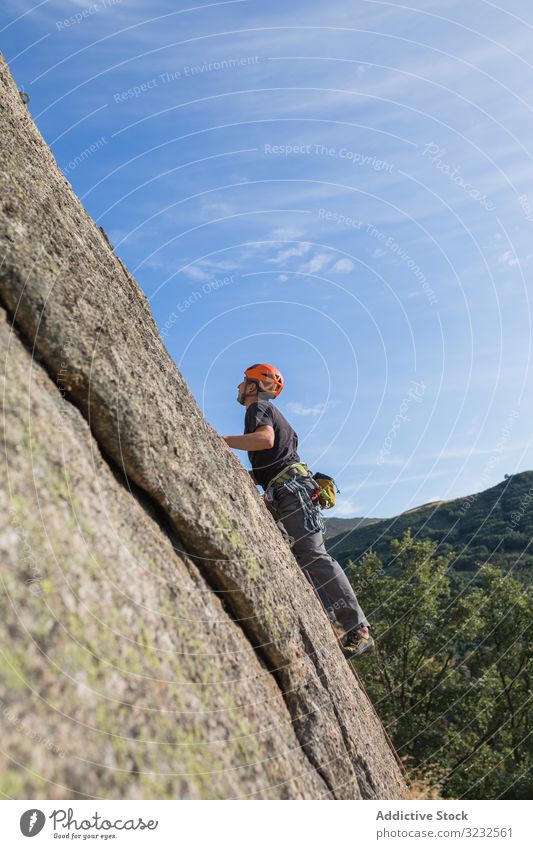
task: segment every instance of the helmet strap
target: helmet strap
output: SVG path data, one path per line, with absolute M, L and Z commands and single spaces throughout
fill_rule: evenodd
M 257 380 L 246 377 L 245 379 L 246 381 L 246 387 L 251 384 L 255 384 L 256 389 L 256 393 L 259 397 L 260 392 L 259 387 Z

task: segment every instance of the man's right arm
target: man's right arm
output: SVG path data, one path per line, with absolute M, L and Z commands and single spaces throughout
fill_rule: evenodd
M 229 447 L 240 450 L 255 451 L 267 450 L 273 447 L 275 440 L 274 428 L 269 425 L 265 425 L 258 428 L 252 433 L 248 433 L 241 435 L 222 437 Z

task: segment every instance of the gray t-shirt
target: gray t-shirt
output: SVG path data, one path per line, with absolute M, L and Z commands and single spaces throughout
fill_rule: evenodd
M 266 399 L 251 404 L 246 411 L 244 433 L 252 433 L 260 426 L 269 425 L 273 427 L 275 438 L 274 446 L 270 449 L 247 452 L 253 471 L 255 479 L 265 491 L 270 480 L 278 474 L 285 466 L 301 461 L 297 452 L 298 439 L 297 435 L 280 411 Z

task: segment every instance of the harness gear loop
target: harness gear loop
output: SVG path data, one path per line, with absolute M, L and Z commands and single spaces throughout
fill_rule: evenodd
M 281 483 L 290 477 L 292 473 L 291 470 L 295 469 L 305 476 L 309 476 L 310 473 L 305 463 L 294 463 L 285 467 L 273 478 L 267 483 L 266 491 L 267 491 L 277 484 Z
M 298 497 L 304 517 L 304 528 L 308 533 L 325 532 L 326 528 L 316 497 L 319 487 L 315 485 L 312 493 L 309 488 L 309 480 L 315 484 L 306 464 L 294 463 L 286 467 L 274 478 L 268 483 L 265 493 L 266 500 L 271 503 L 274 501 L 274 488 L 286 489 Z M 295 477 L 299 474 L 308 480 L 304 481 Z
M 310 492 L 307 485 L 303 481 L 292 478 L 286 480 L 282 486 L 289 491 L 298 496 L 302 510 L 304 514 L 304 528 L 310 533 L 315 533 L 319 531 L 324 533 L 326 528 L 325 523 L 320 511 L 320 508 L 313 503 Z

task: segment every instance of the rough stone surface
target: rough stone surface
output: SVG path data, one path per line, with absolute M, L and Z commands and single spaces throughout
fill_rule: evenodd
M 206 421 L 164 346 L 145 297 L 75 195 L 34 124 L 5 63 L 0 56 L 0 207 L 3 407 L 5 487 L 1 495 L 0 548 L 3 588 L 0 633 L 6 658 L 0 677 L 0 719 L 5 755 L 0 791 L 12 797 L 195 798 L 398 798 L 405 793 L 404 783 L 378 720 L 339 649 L 327 619 L 242 465 Z

